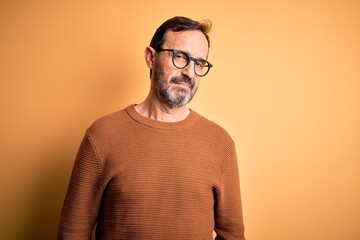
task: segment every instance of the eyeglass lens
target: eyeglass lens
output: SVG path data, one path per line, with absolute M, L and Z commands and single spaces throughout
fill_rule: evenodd
M 191 59 L 192 60 L 194 61 L 194 66 L 195 72 L 198 76 L 202 76 L 206 75 L 209 70 L 210 66 L 208 62 L 206 60 L 198 59 L 191 58 L 187 53 L 180 51 L 173 51 L 173 63 L 175 66 L 176 67 L 181 69 L 186 67 L 189 63 Z

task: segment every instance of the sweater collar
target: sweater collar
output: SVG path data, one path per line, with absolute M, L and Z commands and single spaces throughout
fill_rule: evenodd
M 136 111 L 134 105 L 129 105 L 126 109 L 127 114 L 134 120 L 139 123 L 147 126 L 153 128 L 165 130 L 179 130 L 187 128 L 193 124 L 196 120 L 198 116 L 196 112 L 191 109 L 190 110 L 190 114 L 183 120 L 176 122 L 164 122 L 151 119 L 143 116 Z

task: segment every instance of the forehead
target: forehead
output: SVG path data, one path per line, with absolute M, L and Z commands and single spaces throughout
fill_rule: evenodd
M 201 31 L 195 30 L 188 30 L 184 31 L 176 32 L 171 31 L 167 32 L 165 41 L 162 48 L 169 48 L 177 50 L 181 50 L 187 52 L 192 56 L 198 58 L 202 58 L 206 59 L 208 54 L 208 44 L 207 40 L 205 36 Z

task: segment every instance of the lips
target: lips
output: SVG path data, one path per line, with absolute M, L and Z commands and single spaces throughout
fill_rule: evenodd
M 173 83 L 180 85 L 185 86 L 191 89 L 191 90 L 193 89 L 195 84 L 194 83 L 190 78 L 184 77 L 173 77 L 170 82 Z
M 188 83 L 182 82 L 176 82 L 178 83 L 174 83 L 176 84 L 187 87 L 191 89 L 191 87 Z

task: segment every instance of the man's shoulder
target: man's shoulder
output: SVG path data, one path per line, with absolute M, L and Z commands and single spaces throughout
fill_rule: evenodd
M 233 142 L 233 140 L 232 138 L 225 128 L 216 122 L 195 112 L 198 116 L 198 128 L 203 131 L 210 135 L 211 135 L 217 138 L 223 138 L 223 139 L 228 141 Z
M 129 120 L 129 118 L 126 111 L 126 107 L 125 109 L 118 110 L 114 112 L 104 115 L 95 120 L 89 127 L 87 130 L 88 133 L 92 135 L 103 135 L 110 134 L 114 132 L 117 132 L 120 128 L 125 126 L 127 121 Z

